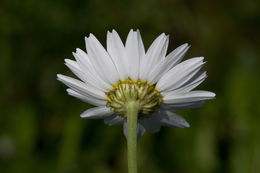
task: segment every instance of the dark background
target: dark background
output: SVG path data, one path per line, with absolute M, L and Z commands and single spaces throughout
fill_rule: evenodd
M 107 126 L 100 120 L 90 120 L 80 119 L 79 114 L 91 106 L 67 95 L 65 91 L 66 87 L 56 80 L 56 74 L 60 73 L 72 76 L 71 72 L 65 67 L 63 59 L 73 57 L 71 53 L 78 47 L 85 50 L 84 37 L 92 32 L 105 46 L 106 34 L 107 30 L 116 29 L 124 41 L 131 28 L 140 29 L 146 48 L 150 45 L 153 39 L 163 32 L 170 35 L 169 51 L 186 42 L 192 45 L 185 59 L 197 56 L 204 56 L 207 63 L 204 69 L 208 71 L 208 79 L 198 88 L 215 92 L 217 96 L 215 100 L 208 101 L 203 108 L 177 112 L 189 121 L 192 127 L 186 129 L 164 128 L 158 133 L 154 134 L 146 133 L 138 143 L 138 160 L 139 172 L 146 173 L 256 173 L 260 172 L 260 103 L 259 99 L 260 83 L 259 73 L 260 33 L 260 3 L 256 0 L 246 0 L 242 1 L 232 0 L 226 1 L 190 0 L 141 0 L 127 1 L 117 0 L 113 1 L 103 0 L 90 1 L 83 0 L 0 0 L 0 7 L 0 118 L 0 173 L 28 173 L 35 172 L 42 173 L 71 172 L 110 173 L 116 173 L 127 172 L 126 143 L 121 126 Z

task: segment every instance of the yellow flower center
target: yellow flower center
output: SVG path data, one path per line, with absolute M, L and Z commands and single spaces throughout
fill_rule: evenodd
M 130 78 L 127 79 L 123 81 L 119 80 L 115 85 L 114 84 L 108 93 L 106 93 L 107 106 L 111 108 L 113 112 L 114 110 L 118 115 L 125 116 L 126 110 L 126 104 L 131 101 L 136 101 L 139 105 L 139 117 L 144 117 L 142 116 L 148 115 L 152 112 L 158 109 L 163 100 L 163 98 L 161 94 L 155 86 L 150 84 L 149 82 L 145 82 L 141 80 L 139 80 L 135 81 Z

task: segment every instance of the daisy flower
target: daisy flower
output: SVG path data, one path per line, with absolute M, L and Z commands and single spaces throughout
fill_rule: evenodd
M 189 127 L 189 125 L 185 119 L 172 112 L 179 110 L 190 108 L 194 108 L 202 106 L 206 100 L 213 99 L 215 94 L 208 91 L 192 90 L 204 81 L 207 76 L 205 71 L 200 72 L 200 70 L 205 63 L 202 57 L 197 57 L 181 62 L 185 54 L 190 47 L 187 43 L 180 46 L 166 56 L 169 39 L 168 35 L 162 34 L 156 38 L 146 52 L 139 31 L 130 30 L 124 45 L 117 32 L 114 30 L 107 33 L 107 49 L 103 47 L 94 35 L 90 34 L 89 37 L 85 37 L 86 48 L 87 52 L 77 48 L 73 54 L 76 60 L 65 59 L 65 63 L 70 69 L 80 80 L 59 74 L 57 76 L 58 80 L 62 82 L 69 87 L 67 90 L 68 94 L 97 107 L 95 107 L 87 110 L 80 115 L 83 118 L 100 118 L 104 119 L 104 123 L 110 125 L 118 125 L 123 124 L 123 129 L 124 135 L 128 138 L 127 142 L 128 148 L 128 173 L 137 173 L 136 142 L 146 131 L 155 132 L 159 131 L 162 126 L 166 126 L 182 128 Z
M 154 132 L 158 132 L 162 126 L 166 126 L 182 128 L 189 127 L 188 123 L 184 118 L 172 112 L 179 110 L 199 107 L 203 105 L 205 100 L 213 99 L 216 95 L 210 91 L 192 90 L 204 81 L 207 76 L 205 71 L 199 71 L 205 63 L 202 57 L 197 57 L 181 62 L 190 45 L 186 44 L 181 45 L 167 55 L 169 37 L 163 33 L 156 38 L 146 52 L 142 40 L 139 30 L 136 31 L 130 30 L 124 45 L 115 29 L 111 32 L 107 31 L 107 49 L 104 48 L 94 35 L 90 34 L 89 37 L 85 37 L 86 48 L 87 52 L 77 48 L 73 55 L 76 60 L 65 59 L 65 65 L 81 80 L 59 74 L 57 75 L 57 79 L 69 87 L 67 90 L 68 94 L 97 107 L 88 109 L 80 115 L 82 118 L 97 119 L 104 119 L 104 123 L 110 125 L 118 125 L 123 124 L 123 130 L 126 137 L 127 136 L 127 103 L 134 100 L 137 104 L 137 138 L 139 139 L 147 131 Z

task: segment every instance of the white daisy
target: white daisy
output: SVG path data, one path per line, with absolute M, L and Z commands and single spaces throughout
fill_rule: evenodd
M 184 118 L 172 112 L 183 109 L 199 107 L 203 105 L 205 100 L 213 99 L 215 94 L 208 91 L 191 91 L 207 78 L 206 71 L 201 72 L 199 71 L 204 64 L 203 57 L 197 57 L 184 61 L 180 63 L 190 46 L 187 43 L 180 46 L 167 55 L 166 55 L 169 39 L 165 34 L 162 34 L 155 39 L 149 49 L 145 52 L 141 36 L 138 30 L 136 31 L 131 30 L 128 35 L 125 45 L 124 45 L 116 31 L 107 32 L 107 50 L 103 47 L 94 35 L 90 34 L 90 36 L 85 38 L 87 53 L 78 48 L 73 54 L 76 60 L 65 59 L 65 63 L 80 80 L 59 74 L 57 76 L 59 80 L 69 87 L 67 90 L 68 94 L 88 103 L 97 106 L 87 110 L 81 114 L 82 118 L 103 118 L 106 125 L 116 125 L 123 124 L 124 133 L 127 138 L 127 129 L 126 104 L 129 100 L 136 100 L 138 103 L 138 114 L 137 137 L 140 138 L 146 131 L 155 132 L 159 131 L 162 126 L 167 126 L 183 128 L 190 126 Z

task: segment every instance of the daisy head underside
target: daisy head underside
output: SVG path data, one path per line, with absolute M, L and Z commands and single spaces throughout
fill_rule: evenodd
M 206 79 L 207 76 L 205 71 L 199 72 L 204 64 L 203 57 L 196 57 L 181 62 L 190 45 L 186 44 L 181 45 L 167 55 L 166 56 L 169 40 L 169 36 L 162 34 L 155 39 L 147 51 L 145 51 L 141 36 L 138 30 L 136 31 L 131 30 L 128 35 L 124 45 L 117 33 L 114 29 L 113 31 L 107 33 L 107 49 L 103 47 L 94 35 L 90 34 L 90 36 L 85 38 L 87 52 L 78 49 L 73 54 L 77 61 L 66 59 L 65 63 L 80 80 L 58 74 L 58 79 L 70 88 L 67 90 L 68 94 L 97 107 L 89 109 L 81 114 L 81 117 L 88 118 L 103 118 L 106 124 L 113 125 L 124 124 L 124 132 L 127 137 L 126 124 L 126 102 L 133 101 L 137 102 L 139 106 L 138 125 L 138 130 L 139 136 L 142 136 L 146 130 L 153 132 L 159 131 L 160 126 L 189 127 L 189 124 L 181 117 L 170 111 L 175 111 L 188 108 L 193 108 L 202 106 L 206 100 L 213 99 L 216 95 L 210 91 L 192 90 Z
M 116 113 L 121 116 L 125 116 L 126 114 L 126 107 L 127 103 L 133 101 L 137 103 L 138 105 L 138 113 L 139 111 L 138 117 L 140 118 L 150 114 L 156 110 L 160 109 L 160 105 L 163 101 L 163 98 L 161 94 L 155 86 L 150 84 L 149 82 L 140 80 L 135 81 L 130 78 L 125 79 L 127 80 L 122 81 L 120 80 L 114 85 L 112 87 L 108 93 L 106 93 L 107 107 L 110 107 L 112 111 Z

